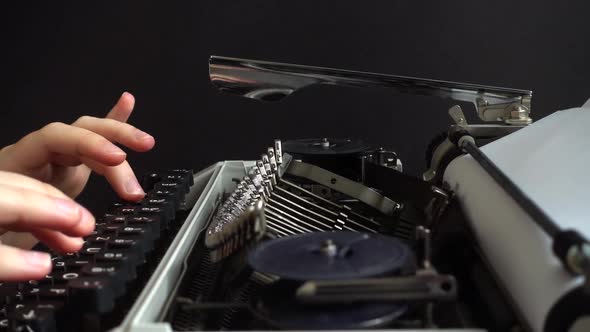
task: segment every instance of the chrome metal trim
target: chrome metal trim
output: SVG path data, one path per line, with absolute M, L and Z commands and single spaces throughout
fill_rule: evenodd
M 531 121 L 529 115 L 531 107 L 532 91 L 429 79 L 327 68 L 217 56 L 211 56 L 209 61 L 210 79 L 213 85 L 222 91 L 254 99 L 266 101 L 278 101 L 303 88 L 311 85 L 322 84 L 358 87 L 384 87 L 391 88 L 397 92 L 438 97 L 473 103 L 480 118 L 484 121 L 496 121 L 501 120 L 511 124 L 527 124 Z

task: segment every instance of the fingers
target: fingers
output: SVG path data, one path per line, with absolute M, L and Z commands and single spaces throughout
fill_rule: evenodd
M 49 162 L 53 162 L 53 158 L 58 154 L 79 157 L 85 157 L 96 160 L 107 165 L 116 165 L 121 163 L 126 157 L 125 152 L 112 143 L 106 138 L 98 134 L 85 129 L 72 126 L 56 122 L 48 125 L 37 131 L 26 136 L 18 142 L 12 150 L 11 158 L 15 164 L 24 169 L 32 169 L 46 165 Z
M 3 257 L 0 261 L 0 280 L 5 281 L 27 280 L 34 279 L 39 279 L 50 273 L 51 267 L 51 262 L 49 254 L 40 252 L 30 251 L 24 250 L 2 245 L 0 245 L 0 257 Z
M 32 169 L 42 166 L 49 162 L 53 162 L 65 166 L 75 166 L 82 157 L 93 160 L 106 166 L 114 166 L 123 162 L 126 157 L 126 153 L 110 141 L 120 143 L 136 151 L 148 151 L 154 146 L 155 142 L 153 137 L 130 125 L 111 119 L 102 119 L 85 116 L 76 121 L 73 126 L 60 123 L 52 123 L 20 140 L 11 151 L 11 159 L 19 168 Z
M 50 273 L 51 269 L 51 260 L 49 254 L 40 252 L 24 250 L 0 244 L 0 267 L 0 280 L 5 281 L 19 281 L 39 279 Z
M 71 237 L 59 232 L 45 229 L 42 229 L 31 232 L 38 240 L 42 242 L 50 248 L 56 251 L 61 253 L 78 252 L 82 247 L 85 241 L 80 237 Z
M 56 196 L 51 194 L 47 184 L 35 186 L 32 181 L 23 186 L 10 180 L 10 176 L 4 172 L 0 172 L 0 216 L 0 226 L 4 229 L 18 231 L 33 231 L 39 229 L 48 229 L 62 232 L 65 234 L 78 237 L 88 235 L 94 228 L 94 218 L 87 210 L 62 194 Z
M 129 117 L 133 110 L 135 102 L 134 96 L 127 92 L 124 92 L 121 96 L 116 104 L 112 109 L 107 115 L 106 118 L 122 122 L 127 122 Z
M 138 152 L 144 152 L 149 150 L 154 146 L 155 142 L 154 138 L 150 135 L 128 124 L 112 119 L 103 119 L 87 116 L 83 116 L 71 125 L 85 129 L 98 134 L 108 139 L 108 140 L 120 143 Z
M 90 160 L 84 160 L 84 163 L 97 173 L 104 176 L 118 195 L 125 200 L 132 201 L 140 201 L 145 195 L 145 193 L 141 187 L 132 169 L 126 160 L 118 166 L 107 167 L 94 162 Z
M 50 184 L 60 188 L 60 190 L 70 198 L 75 198 L 82 192 L 88 181 L 91 170 L 86 165 L 82 165 L 78 167 L 53 167 L 52 172 L 53 177 L 50 180 Z
M 154 146 L 155 142 L 154 138 L 150 135 L 124 122 L 127 121 L 133 109 L 134 103 L 134 99 L 132 95 L 124 93 L 121 97 L 118 102 L 105 119 L 96 118 L 87 116 L 82 117 L 71 125 L 85 129 L 98 134 L 108 139 L 122 144 L 136 151 L 142 152 L 150 150 Z M 101 163 L 95 159 L 84 156 L 78 160 L 85 164 L 84 170 L 90 169 L 106 177 L 111 185 L 121 198 L 132 201 L 137 201 L 143 198 L 145 194 L 138 182 L 129 164 L 125 161 L 117 165 L 112 165 Z M 58 164 L 66 166 L 76 166 L 78 161 L 71 157 L 62 155 L 54 159 Z
M 129 164 L 125 161 L 119 165 L 109 167 L 101 165 L 89 160 L 84 162 L 96 172 L 104 176 L 121 198 L 131 201 L 140 201 L 145 195 L 145 193 L 139 184 L 135 175 Z M 131 94 L 124 92 L 117 103 L 107 115 L 105 122 L 116 121 L 122 123 L 127 122 L 134 108 L 135 100 Z M 134 133 L 135 139 L 139 140 L 142 146 L 136 146 L 135 150 L 142 152 L 151 149 L 155 143 L 153 137 L 142 132 L 138 130 Z M 101 124 L 93 118 L 93 121 L 87 121 L 86 128 L 95 131 L 103 132 L 98 128 Z M 123 132 L 119 129 L 119 135 Z M 123 123 L 118 127 L 122 128 Z
M 45 195 L 59 197 L 66 199 L 68 199 L 68 196 L 58 189 L 48 184 L 32 178 L 30 177 L 15 173 L 9 172 L 0 171 L 0 185 L 8 185 L 17 186 L 21 187 L 25 189 L 32 190 Z

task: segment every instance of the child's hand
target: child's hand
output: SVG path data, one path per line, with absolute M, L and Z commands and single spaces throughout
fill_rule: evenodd
M 53 249 L 60 252 L 74 252 L 79 250 L 83 244 L 82 237 L 90 234 L 96 225 L 92 214 L 56 188 L 40 181 L 18 174 L 0 171 L 0 236 L 7 231 L 20 232 L 29 232 L 48 246 Z M 49 254 L 20 249 L 0 243 L 0 281 L 40 279 L 51 271 L 51 262 Z
M 0 151 L 0 170 L 19 173 L 53 185 L 70 197 L 76 197 L 83 189 L 87 182 L 91 170 L 105 176 L 114 189 L 123 199 L 135 201 L 142 199 L 145 194 L 126 160 L 126 153 L 111 142 L 119 143 L 133 150 L 141 152 L 150 150 L 156 144 L 153 137 L 126 123 L 133 109 L 135 97 L 125 92 L 114 107 L 105 118 L 98 118 L 83 116 L 72 124 L 52 123 L 26 136 L 16 143 L 7 147 Z

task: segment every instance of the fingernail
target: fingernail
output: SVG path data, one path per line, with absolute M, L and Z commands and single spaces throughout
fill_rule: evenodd
M 109 153 L 107 154 L 118 155 L 126 155 L 126 153 L 122 150 L 113 144 L 109 142 L 105 147 L 105 152 Z
M 79 247 L 78 250 L 83 246 L 85 242 L 83 238 L 77 237 L 79 238 L 73 238 L 73 241 L 75 241 L 77 246 Z
M 145 195 L 145 193 L 135 178 L 132 178 L 127 181 L 125 185 L 125 189 L 128 194 L 139 195 Z
M 78 217 L 80 214 L 80 206 L 74 202 L 68 200 L 56 198 L 55 200 L 56 210 L 63 215 L 67 216 L 68 217 Z
M 27 264 L 28 265 L 34 267 L 41 267 L 46 268 L 50 267 L 51 263 L 50 257 L 49 254 L 41 252 L 33 251 L 24 251 L 23 253 L 24 259 Z
M 137 130 L 135 134 L 135 138 L 138 140 L 143 140 L 152 139 L 154 138 L 150 135 L 140 130 Z
M 94 218 L 90 211 L 89 212 L 86 208 L 82 208 L 82 218 L 81 223 L 84 224 L 92 224 L 92 229 L 94 229 Z

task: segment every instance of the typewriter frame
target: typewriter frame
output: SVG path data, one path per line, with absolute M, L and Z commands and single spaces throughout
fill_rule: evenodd
M 237 186 L 231 179 L 243 177 L 246 173 L 247 168 L 255 164 L 255 161 L 224 161 L 215 164 L 194 175 L 195 185 L 191 195 L 200 195 L 183 226 L 169 248 L 160 265 L 154 272 L 150 279 L 121 324 L 112 331 L 129 332 L 141 331 L 164 332 L 173 331 L 170 323 L 163 320 L 171 305 L 186 269 L 186 259 L 192 251 L 201 233 L 205 228 L 223 193 L 230 192 Z M 441 330 L 449 332 L 486 332 L 484 329 L 462 328 Z M 427 329 L 386 330 L 382 331 L 428 332 L 442 331 L 439 329 Z
M 212 84 L 223 91 L 249 98 L 267 101 L 277 101 L 304 87 L 317 84 L 326 84 L 359 87 L 386 87 L 398 92 L 434 96 L 473 103 L 480 119 L 485 122 L 503 121 L 499 123 L 484 125 L 468 125 L 459 106 L 450 109 L 449 113 L 456 125 L 478 133 L 491 131 L 505 135 L 531 123 L 530 112 L 532 95 L 531 91 L 399 76 L 359 72 L 234 58 L 211 56 L 209 65 Z M 201 233 L 207 226 L 210 217 L 224 194 L 233 190 L 236 186 L 232 179 L 245 177 L 247 168 L 254 165 L 255 161 L 226 161 L 217 163 L 194 175 L 195 183 L 194 193 L 200 196 L 165 256 L 122 323 L 113 331 L 172 331 L 172 327 L 164 319 L 186 270 L 186 260 L 192 251 Z M 453 155 L 452 150 L 443 144 L 441 149 L 433 157 L 433 165 L 424 179 L 434 183 L 446 165 L 443 161 L 445 155 Z M 445 331 L 486 332 L 482 329 L 445 329 Z M 440 329 L 420 329 L 394 330 L 412 332 L 440 331 Z

